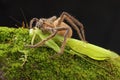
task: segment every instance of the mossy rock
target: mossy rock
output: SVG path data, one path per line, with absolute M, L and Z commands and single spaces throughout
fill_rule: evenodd
M 0 63 L 1 61 L 0 68 L 0 79 L 7 80 L 120 80 L 120 57 L 113 59 L 100 61 L 94 60 L 88 57 L 83 55 L 82 57 L 75 55 L 67 53 L 65 53 L 57 58 L 51 59 L 50 56 L 54 55 L 56 52 L 50 48 L 46 47 L 46 46 L 35 48 L 28 48 L 23 45 L 30 44 L 31 40 L 28 29 L 18 28 L 14 28 L 0 27 Z

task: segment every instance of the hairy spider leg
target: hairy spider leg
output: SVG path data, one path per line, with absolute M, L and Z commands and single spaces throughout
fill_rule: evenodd
M 34 22 L 38 22 L 40 20 L 37 18 L 33 18 L 30 22 L 30 29 L 32 29 L 32 26 Z
M 81 23 L 76 19 L 72 16 L 67 13 L 68 12 L 63 12 L 60 16 L 60 18 L 58 22 L 58 26 L 59 25 L 65 20 L 67 20 L 68 21 L 71 26 L 72 24 L 72 26 L 77 32 L 81 40 L 86 41 L 85 36 L 83 24 Z M 79 27 L 80 25 L 80 29 L 75 25 L 76 23 Z M 80 31 L 81 31 L 81 32 L 80 33 Z
M 44 43 L 54 37 L 57 33 L 57 31 L 53 31 L 53 33 L 49 36 L 41 41 L 33 45 L 25 45 L 28 47 L 33 48 L 41 46 L 44 44 L 46 44 Z
M 70 28 L 64 27 L 56 27 L 55 30 L 59 31 L 63 30 L 67 30 L 66 31 L 64 35 L 64 39 L 62 43 L 60 52 L 57 53 L 59 54 L 63 54 L 66 43 L 68 34 L 69 34 Z

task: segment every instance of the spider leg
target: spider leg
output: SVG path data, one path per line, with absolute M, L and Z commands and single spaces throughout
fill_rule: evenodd
M 59 25 L 65 20 L 67 20 L 68 21 L 71 26 L 72 24 L 72 26 L 77 32 L 81 40 L 86 41 L 85 36 L 83 24 L 76 19 L 72 16 L 66 12 L 63 12 L 60 17 L 59 22 L 58 20 L 58 25 Z M 76 25 L 80 26 L 80 30 L 77 26 Z
M 32 29 L 32 26 L 34 22 L 38 22 L 40 20 L 37 18 L 33 18 L 30 22 L 30 29 Z
M 53 16 L 47 19 L 48 20 L 53 22 L 58 18 L 56 16 Z
M 60 52 L 58 52 L 58 54 L 62 54 L 64 51 L 64 50 L 66 43 L 68 34 L 70 30 L 69 28 L 63 27 L 57 27 L 55 28 L 57 31 L 66 30 L 66 31 L 64 35 L 64 39 L 62 43 Z
M 37 18 L 33 18 L 30 22 L 30 29 L 32 29 L 33 22 L 38 22 L 40 20 Z M 33 45 L 36 34 L 34 34 L 32 40 L 31 41 L 32 46 Z
M 60 56 L 62 54 L 63 54 L 66 43 L 68 34 L 70 30 L 69 28 L 63 27 L 55 27 L 57 28 L 53 28 L 58 31 L 65 30 L 66 30 L 65 34 L 64 35 L 64 39 L 61 46 L 60 51 L 56 54 L 55 54 L 49 58 L 52 58 Z
M 46 38 L 39 42 L 33 45 L 27 45 L 25 46 L 33 48 L 41 46 L 47 41 L 54 37 L 57 33 L 58 32 L 54 30 L 52 34 Z

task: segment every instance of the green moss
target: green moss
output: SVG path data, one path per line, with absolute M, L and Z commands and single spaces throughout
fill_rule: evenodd
M 19 28 L 19 29 L 3 27 L 0 27 L 0 60 L 1 64 L 0 65 L 0 69 L 3 73 L 4 78 L 5 78 L 8 80 L 119 80 L 120 78 L 120 65 L 119 60 L 120 62 L 120 57 L 119 57 L 116 59 L 109 60 L 99 61 L 94 60 L 86 56 L 81 56 L 74 55 L 67 53 L 65 53 L 59 57 L 55 58 L 56 59 L 51 59 L 50 56 L 54 55 L 56 52 L 53 50 L 47 47 L 29 48 L 23 46 L 26 44 L 30 44 L 31 38 L 29 35 L 28 30 L 26 29 Z

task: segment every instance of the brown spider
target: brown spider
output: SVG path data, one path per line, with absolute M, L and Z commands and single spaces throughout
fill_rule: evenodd
M 52 38 L 57 34 L 64 36 L 64 39 L 61 46 L 61 50 L 57 53 L 59 54 L 62 54 L 64 51 L 64 46 L 65 48 L 67 38 L 70 38 L 72 35 L 72 30 L 71 28 L 67 23 L 63 22 L 65 20 L 76 30 L 78 34 L 80 39 L 84 41 L 86 41 L 85 38 L 84 32 L 84 28 L 81 22 L 80 22 L 72 16 L 66 12 L 64 12 L 60 15 L 61 16 L 57 18 L 56 16 L 51 17 L 46 19 L 47 18 L 43 18 L 37 19 L 39 18 L 33 18 L 30 22 L 30 28 L 32 28 L 34 21 L 35 23 L 35 27 L 37 27 L 43 31 L 44 32 L 51 32 L 51 35 L 49 36 L 45 39 L 41 41 L 36 44 L 32 45 L 27 45 L 32 48 L 36 47 L 41 46 L 47 41 Z M 78 27 L 79 25 L 80 29 Z

